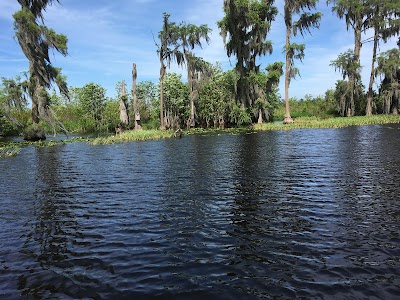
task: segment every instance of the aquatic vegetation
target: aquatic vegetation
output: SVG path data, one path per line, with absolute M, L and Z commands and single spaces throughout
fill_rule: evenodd
M 381 124 L 400 123 L 400 115 L 373 115 L 375 116 L 341 117 L 328 118 L 318 117 L 306 117 L 296 118 L 294 123 L 285 125 L 281 123 L 269 123 L 257 124 L 245 127 L 220 129 L 216 128 L 196 128 L 179 132 L 179 134 L 172 130 L 162 131 L 164 130 L 133 130 L 125 131 L 120 134 L 116 135 L 93 138 L 81 137 L 76 137 L 64 140 L 50 140 L 34 142 L 10 142 L 0 144 L 0 157 L 4 157 L 16 155 L 20 152 L 22 147 L 28 146 L 43 147 L 49 147 L 71 143 L 80 142 L 86 142 L 92 145 L 101 145 L 128 142 L 173 138 L 181 137 L 187 135 L 227 135 L 246 134 L 258 131 L 279 130 L 284 130 L 312 128 L 338 128 L 350 126 L 357 126 L 377 124 Z
M 257 124 L 253 125 L 254 130 L 284 130 L 306 128 L 338 128 L 350 126 L 359 126 L 366 125 L 379 124 L 400 123 L 400 115 L 376 115 L 372 116 L 340 117 L 332 118 L 320 118 L 306 117 L 295 119 L 294 123 L 285 125 L 281 123 L 269 123 Z
M 21 149 L 21 148 L 16 146 L 4 147 L 0 146 L 0 158 L 4 157 L 8 157 L 16 155 L 20 153 Z
M 169 130 L 165 131 L 159 130 L 128 130 L 130 131 L 125 131 L 117 135 L 110 136 L 106 137 L 100 137 L 89 140 L 88 142 L 93 145 L 98 145 L 118 143 L 124 142 L 139 141 L 159 139 L 164 139 L 174 137 L 174 132 Z
M 188 130 L 183 133 L 186 135 L 208 135 L 212 134 L 216 135 L 223 134 L 230 134 L 234 135 L 242 133 L 246 133 L 254 131 L 254 129 L 250 126 L 245 126 L 247 127 L 231 128 L 220 129 L 218 128 L 195 128 Z

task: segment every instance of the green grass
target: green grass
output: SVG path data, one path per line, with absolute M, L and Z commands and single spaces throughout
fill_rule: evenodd
M 174 136 L 174 132 L 169 130 L 164 131 L 160 130 L 132 130 L 126 131 L 120 134 L 106 137 L 100 137 L 89 140 L 89 143 L 93 145 L 98 145 L 118 143 L 124 142 L 139 141 L 159 139 L 163 139 L 170 138 Z
M 295 119 L 293 124 L 285 124 L 269 123 L 257 124 L 253 125 L 253 130 L 285 130 L 301 128 L 338 128 L 350 126 L 357 126 L 377 124 L 400 123 L 400 115 L 375 115 L 369 117 L 365 116 L 347 117 L 324 118 L 306 117 L 299 118 Z
M 339 128 L 349 126 L 357 126 L 375 124 L 400 123 L 400 115 L 376 115 L 368 117 L 364 116 L 350 117 L 336 117 L 332 118 L 318 117 L 303 117 L 294 119 L 294 124 L 270 123 L 257 124 L 248 127 L 219 129 L 209 129 L 197 128 L 185 131 L 183 135 L 208 135 L 233 134 L 250 133 L 256 131 L 279 130 L 285 130 L 305 128 Z M 171 130 L 164 131 L 158 130 L 130 130 L 117 135 L 93 138 L 74 138 L 66 140 L 54 141 L 26 142 L 15 142 L 0 143 L 0 157 L 7 157 L 19 154 L 22 147 L 30 145 L 37 147 L 49 147 L 68 143 L 81 142 L 86 142 L 92 145 L 100 145 L 126 142 L 150 140 L 171 138 L 175 136 L 175 132 Z

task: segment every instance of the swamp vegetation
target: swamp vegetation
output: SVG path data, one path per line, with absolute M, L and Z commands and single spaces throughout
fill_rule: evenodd
M 344 79 L 338 81 L 335 88 L 320 96 L 305 95 L 303 99 L 288 98 L 290 80 L 300 74 L 300 69 L 293 62 L 303 59 L 306 45 L 290 42 L 293 36 L 306 34 L 318 29 L 320 21 L 323 16 L 320 12 L 307 12 L 316 9 L 318 0 L 285 1 L 283 14 L 279 12 L 273 1 L 240 0 L 227 0 L 223 2 L 224 18 L 217 23 L 224 42 L 228 56 L 237 60 L 232 70 L 223 70 L 219 64 L 207 62 L 195 54 L 195 50 L 210 42 L 210 29 L 207 24 L 198 25 L 172 21 L 170 14 L 164 13 L 162 26 L 154 45 L 160 62 L 160 82 L 141 81 L 136 69 L 136 63 L 132 63 L 132 85 L 129 89 L 123 81 L 117 81 L 115 97 L 106 97 L 106 89 L 92 81 L 81 87 L 68 86 L 66 77 L 61 74 L 62 70 L 52 65 L 48 51 L 58 52 L 64 56 L 68 55 L 67 37 L 47 27 L 44 22 L 44 13 L 48 5 L 58 1 L 18 1 L 22 9 L 14 14 L 15 36 L 29 62 L 29 69 L 22 77 L 2 78 L 0 85 L 0 136 L 24 135 L 25 139 L 32 141 L 45 139 L 47 135 L 62 133 L 118 133 L 128 130 L 172 130 L 196 128 L 233 128 L 255 126 L 254 128 L 273 128 L 281 126 L 270 123 L 283 120 L 287 123 L 296 123 L 286 128 L 305 126 L 339 126 L 350 123 L 344 120 L 329 121 L 325 124 L 301 121 L 298 117 L 325 118 L 399 114 L 400 76 L 400 46 L 383 53 L 376 52 L 379 44 L 399 35 L 400 1 L 326 1 L 336 15 L 346 20 L 347 30 L 354 30 L 354 48 L 340 54 L 330 65 L 342 73 Z M 265 69 L 260 68 L 259 59 L 273 52 L 272 41 L 267 38 L 276 18 L 284 16 L 287 34 L 284 48 L 286 62 L 271 62 Z M 374 41 L 374 49 L 371 62 L 371 78 L 367 89 L 362 85 L 360 73 L 361 67 L 359 60 L 362 43 Z M 126 133 L 110 139 L 117 140 L 143 139 L 168 136 L 150 131 L 146 133 Z M 187 69 L 187 78 L 167 71 L 174 62 Z M 285 78 L 285 98 L 281 98 L 278 86 L 283 74 Z M 366 41 L 360 41 L 360 34 L 372 29 L 375 35 Z M 375 92 L 372 88 L 376 79 L 382 80 Z
M 143 81 L 132 62 L 132 87 L 116 78 L 116 95 L 108 98 L 105 88 L 92 81 L 80 87 L 68 86 L 66 77 L 50 62 L 51 50 L 67 56 L 67 36 L 56 33 L 45 25 L 44 11 L 60 0 L 16 0 L 22 8 L 14 14 L 16 39 L 29 63 L 29 70 L 20 77 L 0 79 L 0 193 L 1 197 L 0 224 L 0 298 L 66 299 L 169 299 L 356 298 L 395 299 L 400 289 L 399 188 L 400 110 L 400 47 L 378 54 L 378 44 L 399 35 L 400 0 L 327 1 L 336 15 L 346 21 L 347 29 L 354 31 L 354 48 L 342 53 L 330 64 L 344 75 L 333 89 L 320 96 L 305 95 L 302 99 L 289 98 L 290 81 L 301 72 L 295 62 L 304 58 L 306 45 L 292 42 L 295 35 L 317 30 L 321 19 L 316 0 L 284 0 L 284 12 L 278 11 L 274 1 L 246 0 L 221 0 L 224 17 L 218 23 L 228 56 L 236 62 L 231 70 L 205 61 L 194 52 L 209 41 L 209 26 L 173 22 L 170 14 L 164 13 L 160 33 L 154 40 L 160 67 L 160 82 Z M 276 19 L 284 17 L 286 27 L 285 62 L 271 62 L 263 70 L 259 59 L 275 51 L 268 37 Z M 360 75 L 361 33 L 374 31 L 371 76 L 368 89 L 363 86 Z M 168 70 L 174 63 L 187 68 L 187 79 Z M 283 75 L 285 79 L 285 96 L 282 100 L 278 86 Z

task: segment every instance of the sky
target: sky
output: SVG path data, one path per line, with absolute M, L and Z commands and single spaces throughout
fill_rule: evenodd
M 59 5 L 55 0 L 53 5 L 48 7 L 44 15 L 46 25 L 59 33 L 65 34 L 68 38 L 68 56 L 64 57 L 56 52 L 50 54 L 52 64 L 56 67 L 61 67 L 69 86 L 81 87 L 88 83 L 93 82 L 106 88 L 108 97 L 116 96 L 115 86 L 120 81 L 131 82 L 132 63 L 137 63 L 138 82 L 148 80 L 158 83 L 160 66 L 156 51 L 155 41 L 162 26 L 163 12 L 170 14 L 170 21 L 178 23 L 182 21 L 197 25 L 206 24 L 212 29 L 210 44 L 203 43 L 203 48 L 195 48 L 194 53 L 210 63 L 219 62 L 225 71 L 235 66 L 235 58 L 227 56 L 216 22 L 223 18 L 223 0 L 99 0 L 93 1 L 71 0 L 61 0 Z M 328 65 L 341 53 L 353 48 L 353 33 L 347 31 L 345 22 L 334 15 L 324 1 L 320 1 L 316 10 L 323 13 L 320 28 L 312 30 L 312 34 L 297 38 L 293 41 L 306 44 L 305 57 L 302 62 L 297 62 L 301 77 L 291 81 L 289 96 L 300 99 L 307 95 L 315 97 L 324 95 L 326 90 L 334 88 L 337 80 L 341 78 L 341 74 Z M 17 76 L 28 70 L 28 63 L 15 37 L 12 14 L 21 9 L 17 0 L 0 0 L 0 77 L 8 78 Z M 273 54 L 258 59 L 263 70 L 268 64 L 278 61 L 284 61 L 283 47 L 285 42 L 285 30 L 283 18 L 283 0 L 279 0 L 274 2 L 279 11 L 267 37 L 273 44 Z M 362 80 L 364 85 L 368 87 L 372 53 L 372 43 L 365 43 L 361 50 Z M 185 69 L 172 64 L 168 71 L 182 74 L 182 79 L 186 82 Z M 380 45 L 380 52 L 396 47 L 396 39 L 392 39 L 388 43 Z M 279 89 L 282 98 L 284 95 L 284 77 L 282 75 Z M 362 39 L 371 37 L 373 32 L 366 32 Z

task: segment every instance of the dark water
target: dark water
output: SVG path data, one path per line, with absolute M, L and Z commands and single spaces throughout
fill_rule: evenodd
M 299 130 L 236 135 L 204 136 L 187 136 L 182 139 L 142 142 L 104 146 L 91 146 L 85 143 L 75 143 L 45 148 L 27 147 L 18 156 L 0 159 L 0 299 L 36 298 L 57 299 L 73 298 L 98 299 L 290 299 L 294 298 L 379 299 L 399 299 L 400 286 L 400 125 L 383 125 L 339 129 Z

